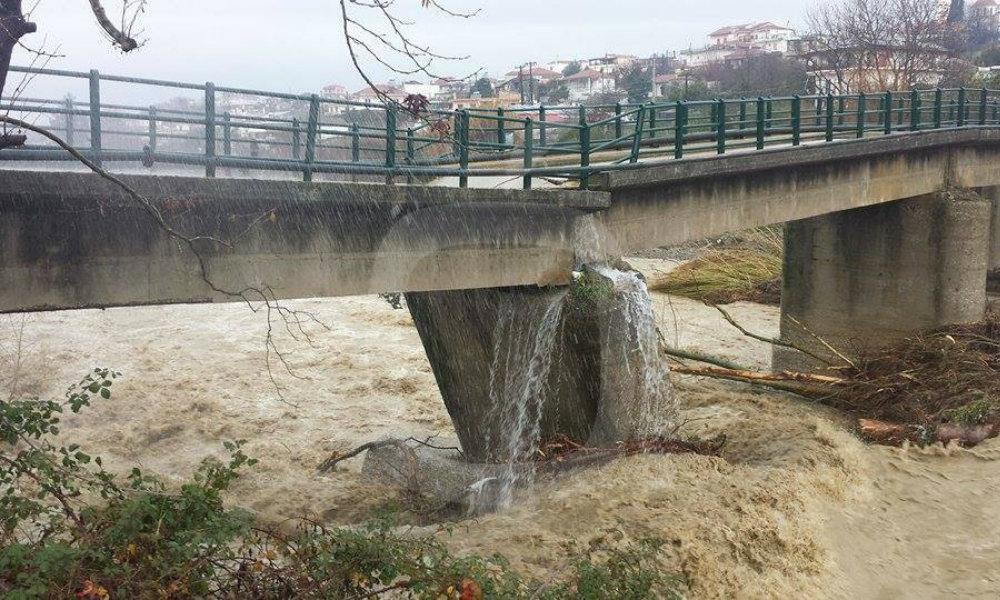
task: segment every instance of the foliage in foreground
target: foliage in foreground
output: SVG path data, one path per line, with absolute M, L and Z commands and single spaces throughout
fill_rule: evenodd
M 710 250 L 699 257 L 678 267 L 654 286 L 655 290 L 717 304 L 726 304 L 739 301 L 749 301 L 767 304 L 779 304 L 780 300 L 783 263 L 783 240 L 780 230 L 765 228 L 754 232 L 738 244 Z
M 87 454 L 76 445 L 62 446 L 53 441 L 63 412 L 77 413 L 99 398 L 109 398 L 117 373 L 97 368 L 57 402 L 31 398 L 0 401 L 0 594 L 9 599 L 48 598 L 94 600 L 117 598 L 337 598 L 393 597 L 468 600 L 484 598 L 597 599 L 681 598 L 681 582 L 654 569 L 660 543 L 651 539 L 629 542 L 615 532 L 595 541 L 574 559 L 562 583 L 544 585 L 519 577 L 501 557 L 454 557 L 438 539 L 400 534 L 389 517 L 355 528 L 330 528 L 306 520 L 291 534 L 263 528 L 247 511 L 225 507 L 222 495 L 243 471 L 257 464 L 242 451 L 243 441 L 226 443 L 229 461 L 206 460 L 189 481 L 173 491 L 136 468 L 122 480 L 106 470 L 101 459 Z

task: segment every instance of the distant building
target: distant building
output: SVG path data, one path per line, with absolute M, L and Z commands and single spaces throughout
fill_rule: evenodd
M 769 22 L 756 23 L 724 27 L 709 34 L 710 46 L 725 47 L 736 49 L 757 48 L 769 52 L 787 53 L 789 49 L 789 41 L 797 36 L 794 29 Z
M 597 71 L 606 75 L 613 75 L 622 69 L 630 66 L 639 59 L 635 56 L 631 55 L 617 54 L 610 53 L 601 57 L 588 59 L 585 61 L 580 61 L 584 69 Z
M 450 101 L 456 98 L 465 97 L 469 95 L 472 86 L 470 81 L 466 79 L 453 79 L 441 78 L 433 81 L 433 84 L 439 87 L 440 91 L 439 99 L 443 101 Z
M 540 83 L 547 83 L 551 81 L 561 79 L 563 76 L 561 71 L 552 70 L 542 66 L 537 66 L 530 68 L 516 69 L 509 72 L 505 75 L 506 81 L 519 80 L 522 76 L 526 82 L 530 76 Z
M 457 98 L 452 101 L 450 107 L 453 110 L 468 109 L 494 109 L 518 105 L 521 98 L 516 94 L 504 93 L 490 98 Z
M 557 60 L 559 59 L 539 65 L 543 68 L 562 74 L 569 65 L 578 61 L 568 60 Z
M 690 68 L 696 68 L 718 63 L 723 62 L 727 56 L 733 52 L 734 48 L 727 46 L 710 46 L 702 49 L 692 49 L 681 51 L 679 54 L 680 61 Z
M 406 81 L 402 87 L 402 91 L 407 95 L 421 95 L 429 99 L 435 99 L 441 92 L 441 87 L 435 83 L 423 83 L 416 81 Z
M 569 92 L 570 100 L 575 101 L 579 101 L 584 100 L 596 94 L 614 91 L 616 86 L 616 82 L 614 76 L 595 69 L 586 69 L 578 73 L 570 76 L 563 79 Z
M 973 18 L 982 19 L 998 19 L 1000 16 L 1000 4 L 995 0 L 976 0 L 969 8 L 969 16 Z
M 346 87 L 338 84 L 330 84 L 321 89 L 320 94 L 323 98 L 337 100 L 343 100 L 348 98 L 349 93 Z
M 362 102 L 377 103 L 382 102 L 383 96 L 396 101 L 402 101 L 407 95 L 402 89 L 391 84 L 378 84 L 378 88 L 366 87 L 350 95 L 350 99 L 355 101 Z
M 669 95 L 671 90 L 682 84 L 682 76 L 676 73 L 671 73 L 669 74 L 659 75 L 654 78 L 654 89 L 653 96 L 659 98 Z

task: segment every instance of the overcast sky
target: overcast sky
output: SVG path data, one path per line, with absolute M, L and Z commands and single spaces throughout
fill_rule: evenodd
M 126 56 L 111 49 L 95 24 L 87 0 L 41 0 L 32 16 L 40 31 L 23 41 L 36 46 L 43 42 L 65 56 L 51 61 L 49 67 L 77 70 L 97 68 L 103 72 L 196 82 L 212 81 L 226 85 L 295 92 L 314 91 L 329 83 L 341 83 L 353 90 L 361 87 L 360 77 L 352 70 L 344 46 L 337 0 L 150 0 L 146 15 L 142 19 L 144 47 Z M 420 0 L 397 0 L 415 21 L 411 35 L 440 53 L 471 56 L 466 62 L 441 64 L 437 71 L 461 77 L 482 67 L 495 76 L 525 61 L 595 56 L 610 52 L 646 55 L 705 44 L 706 33 L 722 25 L 761 20 L 796 26 L 803 24 L 809 0 L 443 0 L 449 8 L 482 11 L 473 20 L 452 19 L 419 8 Z M 31 93 L 59 93 L 52 83 L 39 79 L 32 83 Z M 389 76 L 369 60 L 366 65 L 378 80 Z M 13 63 L 22 65 L 27 57 L 18 49 Z M 111 14 L 121 0 L 104 0 Z

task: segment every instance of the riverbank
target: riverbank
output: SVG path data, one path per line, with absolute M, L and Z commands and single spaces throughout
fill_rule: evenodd
M 667 541 L 662 568 L 687 574 L 694 598 L 769 598 L 779 596 L 821 598 L 995 598 L 1000 590 L 1000 499 L 1000 444 L 995 439 L 971 451 L 939 448 L 924 450 L 869 447 L 852 436 L 838 413 L 800 400 L 743 386 L 676 377 L 687 432 L 708 436 L 723 433 L 729 437 L 721 459 L 688 455 L 634 457 L 541 483 L 512 510 L 460 523 L 447 540 L 458 550 L 506 554 L 515 565 L 542 579 L 559 575 L 570 545 L 612 528 L 634 538 L 652 534 Z M 361 476 L 359 459 L 326 476 L 316 476 L 315 467 L 330 454 L 381 437 L 436 437 L 435 444 L 454 444 L 451 427 L 418 338 L 407 313 L 374 298 L 298 301 L 296 307 L 311 311 L 331 329 L 314 328 L 311 344 L 277 339 L 297 377 L 273 369 L 283 390 L 280 398 L 270 383 L 264 357 L 264 321 L 241 305 L 156 307 L 36 314 L 25 317 L 21 387 L 31 393 L 56 395 L 94 366 L 107 366 L 124 372 L 113 400 L 64 422 L 64 436 L 104 456 L 107 464 L 138 464 L 170 481 L 180 481 L 207 455 L 219 455 L 222 440 L 248 438 L 247 453 L 262 459 L 256 473 L 238 482 L 230 500 L 276 522 L 302 516 L 340 524 L 355 523 L 396 502 L 395 491 L 370 484 Z M 767 366 L 771 350 L 731 329 L 717 312 L 694 301 L 655 294 L 654 303 L 663 333 L 673 345 L 714 353 L 751 366 Z M 766 335 L 777 333 L 778 309 L 739 302 L 730 311 L 745 327 Z M 11 339 L 23 317 L 2 317 L 3 340 Z

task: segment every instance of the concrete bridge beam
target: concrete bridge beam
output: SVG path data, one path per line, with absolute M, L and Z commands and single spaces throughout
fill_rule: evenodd
M 986 275 L 990 258 L 991 202 L 971 190 L 950 190 L 906 200 L 835 213 L 789 223 L 786 228 L 784 282 L 782 298 L 781 337 L 835 360 L 833 355 L 812 333 L 848 354 L 859 354 L 863 349 L 901 338 L 917 330 L 983 319 L 986 307 Z M 776 348 L 773 359 L 776 370 L 812 369 L 820 364 L 795 351 Z

